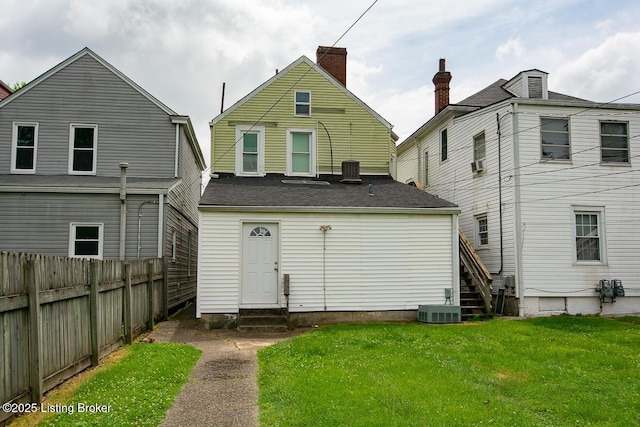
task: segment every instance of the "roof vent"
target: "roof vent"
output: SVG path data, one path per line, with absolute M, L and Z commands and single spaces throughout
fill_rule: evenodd
M 362 183 L 362 179 L 360 178 L 359 165 L 359 161 L 353 160 L 347 160 L 342 162 L 342 178 L 341 183 L 355 183 L 357 184 Z

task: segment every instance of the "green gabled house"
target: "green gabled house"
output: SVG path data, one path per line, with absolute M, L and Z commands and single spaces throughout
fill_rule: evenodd
M 457 206 L 394 180 L 397 137 L 388 122 L 346 88 L 346 49 L 318 47 L 316 64 L 303 55 L 211 121 L 211 178 L 199 204 L 200 241 L 197 316 L 211 327 L 248 327 L 247 322 L 256 322 L 255 309 L 264 315 L 266 308 L 288 320 L 290 325 L 316 324 L 353 319 L 404 320 L 415 318 L 418 305 L 443 302 L 445 288 L 458 288 Z
M 389 123 L 346 88 L 346 49 L 334 48 L 318 48 L 319 66 L 303 55 L 298 59 L 211 121 L 211 152 L 212 172 L 263 176 L 267 173 L 314 176 L 325 174 L 339 175 L 342 160 L 357 159 L 360 163 L 360 173 L 370 175 L 394 175 L 395 143 L 398 139 Z M 292 150 L 298 149 L 302 144 L 308 149 L 308 168 L 288 161 Z M 245 159 L 256 157 L 257 163 L 247 168 L 241 167 L 239 151 L 244 149 Z M 246 141 L 240 141 L 247 134 Z

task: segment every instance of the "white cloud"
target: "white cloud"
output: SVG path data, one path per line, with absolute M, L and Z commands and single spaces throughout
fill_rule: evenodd
M 525 50 L 523 46 L 519 37 L 511 38 L 496 49 L 495 56 L 497 59 L 501 60 L 507 57 L 512 57 L 519 58 L 524 56 Z
M 566 61 L 555 71 L 554 76 L 550 76 L 558 89 L 557 91 L 599 102 L 607 102 L 640 90 L 640 32 L 629 32 L 625 33 L 618 33 L 606 39 L 598 46 L 588 50 L 573 59 Z M 640 95 L 624 99 L 619 102 L 640 102 Z

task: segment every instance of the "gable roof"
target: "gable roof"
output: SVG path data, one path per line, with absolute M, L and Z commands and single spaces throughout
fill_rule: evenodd
M 293 69 L 303 63 L 307 64 L 312 70 L 320 74 L 339 90 L 364 109 L 389 129 L 392 129 L 392 125 L 340 83 L 332 76 L 304 55 L 279 72 L 220 114 L 212 119 L 209 125 L 213 125 L 223 119 L 229 114 L 246 103 L 249 100 Z M 288 91 L 293 90 L 292 86 Z
M 401 183 L 388 176 L 362 176 L 362 184 L 345 184 L 340 182 L 342 176 L 324 176 L 317 180 L 308 180 L 277 174 L 270 174 L 262 178 L 246 177 L 237 177 L 230 174 L 210 180 L 200 202 L 200 208 L 239 208 L 249 210 L 253 208 L 274 209 L 281 212 L 288 209 L 299 210 L 317 210 L 328 209 L 333 212 L 338 208 L 372 211 L 379 210 L 427 209 L 440 208 L 449 212 L 457 212 L 457 206 L 450 202 L 406 184 Z M 369 185 L 371 185 L 373 196 L 369 196 Z
M 14 101 L 58 72 L 86 56 L 91 57 L 127 84 L 137 92 L 154 104 L 170 117 L 173 123 L 185 124 L 187 128 L 185 132 L 190 145 L 202 170 L 206 169 L 206 163 L 198 142 L 189 117 L 179 115 L 113 66 L 90 49 L 86 47 L 39 76 L 17 91 L 0 101 L 0 108 L 1 108 Z

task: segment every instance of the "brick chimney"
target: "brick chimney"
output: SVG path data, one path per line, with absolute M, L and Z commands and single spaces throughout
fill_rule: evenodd
M 316 52 L 317 64 L 342 84 L 342 85 L 346 87 L 346 66 L 347 52 L 346 48 L 329 47 L 319 46 Z
M 445 59 L 440 59 L 439 64 L 439 70 L 434 76 L 432 80 L 435 86 L 435 114 L 437 114 L 445 108 L 449 103 L 449 84 L 452 78 L 451 73 L 445 70 Z

